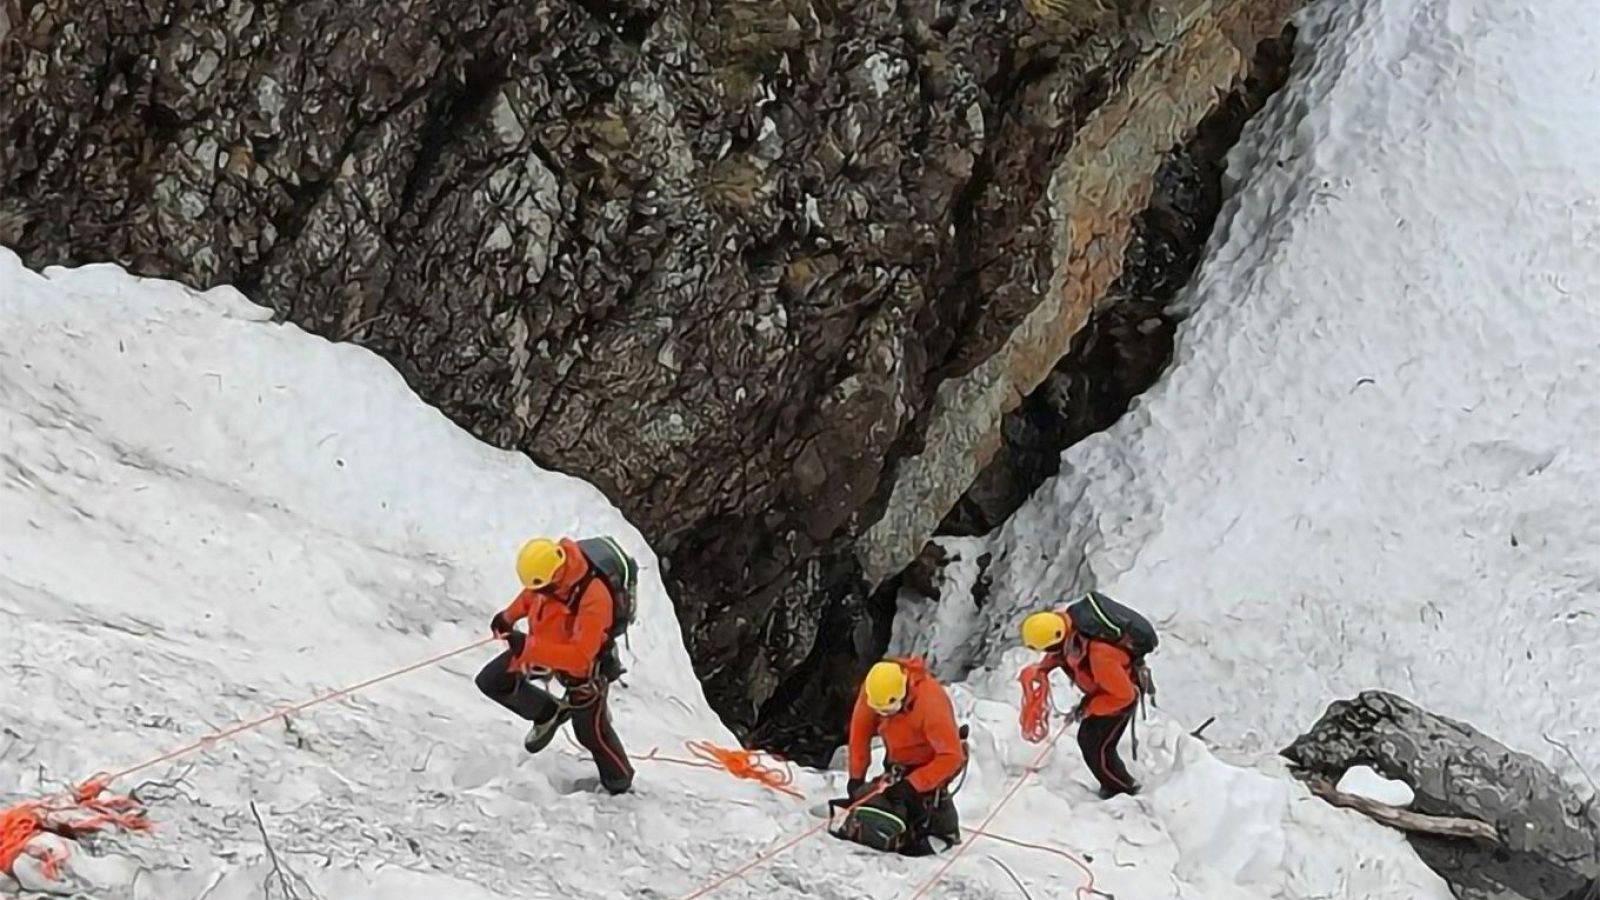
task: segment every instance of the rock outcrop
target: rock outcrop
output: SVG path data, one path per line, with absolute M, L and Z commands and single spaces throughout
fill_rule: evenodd
M 1306 776 L 1336 782 L 1351 766 L 1367 765 L 1384 777 L 1406 783 L 1416 794 L 1410 809 L 1423 815 L 1483 821 L 1493 827 L 1497 841 L 1452 838 L 1412 832 L 1409 839 L 1421 857 L 1448 882 L 1462 900 L 1578 900 L 1595 896 L 1600 872 L 1600 817 L 1593 807 L 1593 797 L 1582 799 L 1551 769 L 1530 756 L 1512 750 L 1466 724 L 1432 714 L 1393 694 L 1370 690 L 1352 700 L 1335 702 L 1309 732 L 1282 752 Z
M 1184 145 L 1168 155 L 1156 174 L 1150 203 L 1135 219 L 1119 278 L 1097 302 L 1083 327 L 1074 335 L 1071 347 L 1039 385 L 1001 422 L 1002 447 L 940 524 L 938 534 L 979 535 L 998 528 L 1047 479 L 1057 474 L 1064 449 L 1111 426 L 1164 372 L 1170 360 L 1178 318 L 1168 309 L 1195 272 L 1222 206 L 1225 157 L 1238 141 L 1245 124 L 1287 79 L 1293 31 L 1280 40 L 1261 42 L 1251 73 L 1240 88 L 1208 114 Z
M 1296 0 L 1119 0 L 1095 4 L 836 0 L 530 0 L 0 0 L 0 239 L 34 265 L 107 261 L 203 287 L 228 281 L 312 332 L 365 345 L 391 361 L 422 396 L 482 438 L 598 483 L 662 552 L 692 655 L 714 708 L 746 733 L 762 718 L 805 724 L 841 719 L 835 688 L 881 638 L 871 614 L 872 587 L 907 564 L 999 447 L 1002 417 L 1050 373 L 1114 281 L 1163 161 L 1243 80 L 1259 43 L 1278 37 Z

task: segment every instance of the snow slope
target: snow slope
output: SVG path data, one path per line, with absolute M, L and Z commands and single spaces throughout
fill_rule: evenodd
M 686 738 L 735 744 L 703 703 L 648 547 L 596 490 L 480 444 L 412 396 L 392 369 L 366 351 L 304 335 L 226 288 L 202 294 L 101 266 L 33 273 L 0 250 L 0 650 L 6 681 L 0 695 L 0 805 L 150 757 L 238 719 L 474 641 L 515 586 L 510 560 L 519 541 L 536 532 L 616 533 L 646 561 L 641 619 L 632 636 L 629 687 L 616 693 L 618 731 L 636 757 L 655 747 L 681 757 Z M 617 799 L 572 790 L 592 770 L 567 740 L 532 759 L 520 750 L 521 726 L 475 692 L 470 677 L 491 651 L 485 648 L 135 777 L 183 782 L 154 794 L 155 835 L 111 838 L 71 857 L 71 886 L 95 897 L 230 900 L 282 896 L 250 807 L 254 802 L 276 851 L 320 898 L 675 898 L 814 822 L 804 804 L 715 772 L 641 760 L 636 793 Z M 1228 767 L 1168 728 L 1147 741 L 1168 780 L 1140 802 L 1091 802 L 1082 770 L 1065 747 L 994 825 L 1001 833 L 1093 855 L 1101 888 L 1143 898 L 1447 897 L 1442 887 L 1391 833 L 1324 807 L 1272 773 Z M 819 836 L 716 897 L 906 897 L 937 862 L 886 859 Z M 958 691 L 977 753 L 960 805 L 974 825 L 1036 751 L 1018 740 L 1008 676 Z M 1077 884 L 1077 870 L 1051 855 L 988 842 L 959 863 L 936 896 L 1015 897 L 998 857 L 1037 892 Z M 805 772 L 798 783 L 815 801 L 835 794 L 842 775 Z M 39 886 L 34 862 L 16 867 L 25 884 Z
M 1595 708 L 1600 672 L 1592 663 L 1600 629 L 1600 189 L 1600 24 L 1590 0 L 1373 0 L 1318 4 L 1304 19 L 1303 52 L 1289 86 L 1254 123 L 1230 163 L 1238 184 L 1191 292 L 1172 368 L 1115 427 L 1064 453 L 1063 468 L 989 544 L 995 551 L 993 599 L 978 619 L 979 636 L 943 636 L 970 651 L 948 665 L 1016 667 L 1015 627 L 1028 609 L 1096 586 L 1141 607 L 1165 624 L 1166 642 L 1154 661 L 1167 712 L 1190 726 L 1218 714 L 1211 736 L 1252 751 L 1275 750 L 1312 723 L 1329 701 L 1372 687 L 1391 689 L 1556 762 L 1541 734 L 1570 741 L 1590 766 L 1600 766 Z
M 1574 301 L 1564 332 L 1543 324 L 1561 290 L 1584 296 L 1572 227 L 1593 222 L 1593 207 L 1562 207 L 1580 182 L 1532 190 L 1517 177 L 1582 175 L 1580 115 L 1549 128 L 1533 121 L 1475 149 L 1464 147 L 1534 81 L 1570 77 L 1585 25 L 1572 0 L 1491 22 L 1491 4 L 1457 2 L 1443 19 L 1424 3 L 1370 0 L 1312 14 L 1300 80 L 1269 111 L 1250 150 L 1272 164 L 1246 184 L 1201 287 L 1175 376 L 1116 431 L 1073 452 L 1067 476 L 1043 493 L 1002 540 L 994 603 L 951 609 L 905 629 L 946 664 L 998 659 L 953 690 L 975 753 L 959 802 L 970 829 L 995 804 L 1037 751 L 1016 737 L 1016 654 L 998 656 L 1026 596 L 1068 588 L 1078 561 L 1058 541 L 1088 553 L 1084 573 L 1175 618 L 1161 659 L 1166 715 L 1143 727 L 1145 796 L 1095 801 L 1070 737 L 995 821 L 996 832 L 1089 855 L 1100 890 L 1132 898 L 1444 898 L 1450 894 L 1394 834 L 1308 797 L 1269 760 L 1249 769 L 1224 763 L 1183 732 L 1213 711 L 1227 728 L 1289 734 L 1335 689 L 1400 669 L 1359 655 L 1341 672 L 1340 628 L 1352 648 L 1424 610 L 1433 636 L 1489 647 L 1498 605 L 1451 606 L 1488 573 L 1517 588 L 1493 528 L 1518 515 L 1519 550 L 1546 563 L 1514 570 L 1552 604 L 1584 579 L 1581 437 L 1553 411 L 1581 412 L 1587 315 Z M 512 591 L 511 551 L 533 532 L 617 533 L 647 564 L 628 687 L 614 698 L 619 732 L 630 751 L 681 754 L 684 739 L 734 743 L 702 702 L 648 547 L 596 490 L 477 443 L 417 400 L 380 359 L 279 325 L 229 289 L 200 294 L 102 266 L 32 273 L 0 250 L 0 805 L 180 746 L 216 726 L 467 643 Z M 487 648 L 217 746 L 148 776 L 183 780 L 152 795 L 155 835 L 111 838 L 72 856 L 71 876 L 87 896 L 158 900 L 281 898 L 251 804 L 279 854 L 321 898 L 678 898 L 813 823 L 803 804 L 711 771 L 641 760 L 636 793 L 615 799 L 572 790 L 590 768 L 563 739 L 533 759 L 520 750 L 521 727 L 471 686 Z M 939 862 L 885 858 L 819 836 L 709 897 L 909 899 Z M 1006 865 L 1035 897 L 1070 896 L 1079 874 L 1061 858 L 980 839 L 931 897 L 1018 898 Z M 1485 230 L 1485 210 L 1516 226 L 1492 248 L 1455 253 L 1447 226 Z M 1251 641 L 1224 640 L 1212 610 L 1265 620 Z M 813 802 L 836 792 L 842 773 L 802 773 L 797 783 Z M 1463 543 L 1436 519 L 1471 510 L 1479 543 Z M 1421 489 L 1453 465 L 1472 475 L 1441 494 Z M 1495 320 L 1481 282 L 1524 315 Z M 1577 101 L 1543 93 L 1537 121 Z M 1537 429 L 1503 434 L 1512 405 Z M 1549 52 L 1525 61 L 1512 52 L 1533 39 Z M 1285 583 L 1296 584 L 1295 618 L 1283 618 Z M 1550 629 L 1531 600 L 1519 622 Z M 1444 110 L 1428 119 L 1416 107 L 1428 95 Z M 1561 277 L 1523 284 L 1525 267 Z

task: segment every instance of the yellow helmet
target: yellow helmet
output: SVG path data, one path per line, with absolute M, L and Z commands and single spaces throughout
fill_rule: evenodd
M 881 661 L 873 666 L 868 672 L 863 687 L 863 693 L 868 706 L 881 715 L 892 715 L 900 711 L 906 698 L 908 687 L 908 676 L 903 666 L 893 661 Z
M 517 571 L 520 580 L 525 587 L 535 590 L 540 590 L 553 582 L 566 561 L 566 552 L 558 542 L 547 538 L 535 538 L 525 543 L 519 551 L 517 561 Z
M 1059 645 L 1067 636 L 1070 630 L 1070 625 L 1065 616 L 1058 612 L 1046 611 L 1032 614 L 1025 619 L 1021 626 L 1021 635 L 1023 643 L 1030 649 L 1037 651 L 1044 651 Z

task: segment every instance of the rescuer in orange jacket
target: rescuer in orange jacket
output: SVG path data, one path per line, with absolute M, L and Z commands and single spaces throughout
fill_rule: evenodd
M 507 640 L 509 648 L 487 664 L 475 681 L 484 694 L 532 724 L 524 745 L 531 754 L 546 748 L 562 724 L 570 719 L 578 742 L 593 755 L 603 788 L 615 795 L 629 790 L 635 772 L 610 722 L 607 701 L 610 680 L 607 649 L 614 608 L 612 594 L 603 579 L 590 577 L 590 564 L 575 541 L 565 538 L 557 541 L 541 538 L 528 541 L 518 554 L 517 569 L 525 589 L 491 620 L 491 632 Z M 532 681 L 553 676 L 566 690 L 561 701 Z M 527 635 L 515 630 L 514 625 L 525 618 L 530 623 Z
M 1117 748 L 1136 711 L 1139 694 L 1131 655 L 1117 645 L 1076 633 L 1069 616 L 1056 610 L 1032 614 L 1023 621 L 1022 636 L 1026 647 L 1046 654 L 1039 664 L 1045 673 L 1058 668 L 1065 670 L 1085 696 L 1078 709 L 1081 720 L 1077 738 L 1086 763 L 1099 782 L 1101 796 L 1108 799 L 1119 794 L 1138 794 L 1139 788 L 1122 761 Z
M 890 658 L 877 663 L 869 671 L 853 711 L 849 731 L 849 794 L 855 800 L 869 787 L 866 777 L 874 734 L 882 738 L 885 748 L 885 776 L 890 782 L 881 795 L 905 811 L 910 840 L 927 848 L 927 837 L 937 837 L 951 844 L 959 841 L 959 818 L 948 788 L 967 763 L 967 753 L 950 698 L 920 658 Z

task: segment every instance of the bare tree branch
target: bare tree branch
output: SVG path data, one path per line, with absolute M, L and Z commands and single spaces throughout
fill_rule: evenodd
M 128 796 L 145 807 L 152 802 L 159 802 L 183 794 L 181 787 L 195 767 L 192 763 L 187 765 L 177 775 L 165 780 L 148 780 L 140 783 L 128 792 Z
M 1399 830 L 1449 837 L 1483 840 L 1500 844 L 1500 838 L 1493 825 L 1477 819 L 1426 815 L 1340 791 L 1324 779 L 1311 779 L 1306 782 L 1311 792 L 1333 805 L 1357 811 L 1380 823 Z
M 1600 797 L 1600 788 L 1586 766 L 1577 758 L 1569 744 L 1546 734 L 1541 734 L 1542 738 L 1548 743 L 1559 748 L 1578 769 L 1583 775 L 1597 797 Z
M 302 878 L 296 873 L 278 856 L 265 828 L 264 822 L 254 801 L 250 801 L 249 807 L 260 832 L 262 840 L 273 869 L 262 882 L 263 897 L 271 897 L 274 878 L 285 900 L 306 900 L 304 894 L 310 894 L 312 898 L 317 897 Z
M 1590 797 L 1583 801 L 1580 810 L 1586 818 L 1592 818 L 1592 805 L 1600 799 L 1600 789 L 1590 771 L 1576 756 L 1569 744 L 1546 734 L 1540 734 L 1545 741 L 1559 748 L 1583 775 L 1593 791 Z M 1591 880 L 1587 889 L 1579 900 L 1600 900 L 1600 879 Z M 1595 855 L 1600 859 L 1600 835 L 1597 836 Z

